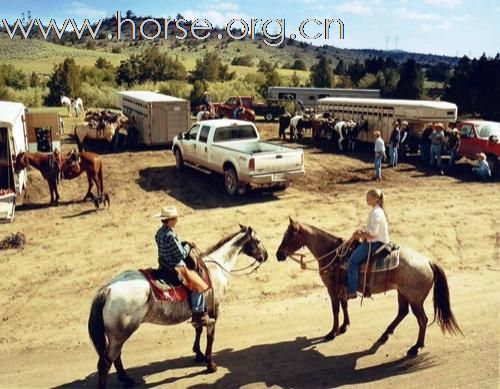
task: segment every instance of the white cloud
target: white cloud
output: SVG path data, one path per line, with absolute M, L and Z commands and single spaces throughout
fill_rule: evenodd
M 191 9 L 182 11 L 181 13 L 187 20 L 206 19 L 214 26 L 223 27 L 229 22 L 234 19 L 244 19 L 248 24 L 251 18 L 249 15 L 239 11 L 238 3 L 228 2 L 212 2 L 195 10 Z M 240 27 L 237 23 L 233 26 L 236 28 Z
M 433 13 L 417 11 L 418 10 L 410 10 L 406 8 L 402 7 L 394 10 L 394 14 L 399 18 L 408 20 L 429 21 L 440 21 L 442 18 L 442 16 Z
M 336 7 L 337 12 L 345 14 L 351 14 L 358 15 L 367 16 L 372 14 L 372 8 L 366 2 L 359 0 L 352 1 L 344 2 Z
M 71 18 L 86 18 L 91 20 L 95 19 L 104 18 L 106 15 L 106 11 L 94 8 L 82 2 L 74 1 L 69 4 L 70 5 L 66 8 L 65 13 Z
M 209 3 L 207 6 L 208 9 L 212 9 L 222 11 L 231 11 L 233 12 L 238 10 L 238 4 L 234 2 L 228 2 L 220 1 L 222 2 L 217 2 Z
M 453 8 L 458 6 L 462 4 L 464 0 L 423 0 L 426 4 L 438 7 L 449 8 Z

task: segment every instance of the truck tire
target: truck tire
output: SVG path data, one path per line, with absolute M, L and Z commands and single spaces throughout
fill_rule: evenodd
M 183 170 L 184 166 L 184 162 L 183 158 L 182 153 L 179 148 L 176 148 L 174 152 L 176 161 L 176 167 L 178 171 L 179 171 Z
M 227 194 L 231 196 L 234 196 L 239 193 L 240 185 L 237 174 L 235 169 L 231 166 L 226 169 L 224 173 L 224 179 L 225 187 Z
M 265 121 L 270 122 L 274 121 L 274 116 L 272 112 L 269 112 L 265 113 L 264 117 Z

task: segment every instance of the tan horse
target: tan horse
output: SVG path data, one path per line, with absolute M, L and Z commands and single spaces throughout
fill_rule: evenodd
M 126 132 L 129 122 L 127 117 L 123 115 L 117 116 L 115 121 L 111 122 L 104 120 L 101 122 L 91 121 L 75 127 L 74 134 L 80 152 L 81 150 L 86 139 L 97 140 L 103 140 L 110 144 L 111 144 L 117 130 Z
M 425 300 L 434 285 L 434 311 L 435 317 L 442 331 L 452 334 L 462 333 L 451 310 L 448 285 L 444 270 L 437 264 L 417 252 L 407 248 L 401 248 L 399 266 L 392 271 L 372 274 L 372 293 L 381 293 L 395 288 L 398 292 L 399 309 L 396 317 L 377 341 L 379 345 L 385 343 L 398 325 L 408 315 L 410 306 L 416 318 L 419 326 L 417 342 L 406 352 L 410 356 L 417 355 L 419 348 L 423 348 L 428 319 L 423 306 Z M 337 335 L 345 332 L 350 322 L 348 312 L 348 306 L 345 292 L 347 276 L 345 271 L 339 265 L 343 259 L 339 252 L 346 247 L 343 240 L 315 227 L 299 223 L 290 218 L 290 222 L 276 254 L 278 261 L 284 261 L 304 246 L 308 248 L 315 258 L 319 258 L 320 277 L 327 288 L 331 301 L 333 313 L 333 329 L 325 336 L 325 340 L 331 340 Z M 339 329 L 339 308 L 342 304 L 344 320 L 342 325 Z M 362 290 L 362 285 L 358 285 L 358 290 Z

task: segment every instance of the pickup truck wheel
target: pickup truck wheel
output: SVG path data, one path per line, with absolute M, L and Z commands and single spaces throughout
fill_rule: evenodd
M 176 167 L 179 171 L 183 170 L 184 166 L 184 162 L 182 154 L 180 150 L 180 149 L 177 148 L 175 151 Z
M 240 185 L 237 174 L 234 168 L 233 167 L 229 167 L 229 168 L 225 170 L 224 175 L 225 188 L 227 193 L 231 196 L 238 194 L 240 187 Z
M 270 112 L 269 112 L 264 115 L 264 119 L 268 122 L 272 122 L 274 119 L 274 115 Z

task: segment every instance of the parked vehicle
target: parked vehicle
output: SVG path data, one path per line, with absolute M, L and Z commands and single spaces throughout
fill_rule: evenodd
M 376 89 L 355 89 L 333 88 L 317 88 L 295 87 L 269 87 L 267 93 L 268 102 L 286 102 L 299 100 L 303 103 L 305 108 L 315 108 L 317 102 L 321 99 L 329 97 L 360 98 L 369 98 L 376 99 L 380 97 L 380 90 Z
M 176 134 L 183 129 L 189 127 L 190 123 L 190 105 L 189 101 L 174 97 L 148 91 L 125 91 L 117 93 L 117 105 L 137 129 L 138 133 L 139 143 L 151 146 L 165 145 L 170 143 Z
M 16 201 L 23 193 L 26 187 L 26 171 L 24 170 L 16 174 L 14 170 L 15 161 L 14 159 L 17 154 L 27 150 L 28 141 L 27 135 L 25 109 L 24 105 L 20 103 L 8 102 L 0 102 L 0 222 L 12 222 L 14 217 Z
M 241 96 L 242 104 L 244 108 L 249 109 L 254 111 L 256 115 L 264 117 L 265 120 L 269 122 L 273 121 L 276 118 L 285 113 L 284 107 L 277 103 L 273 102 L 268 102 L 262 103 L 256 102 L 254 96 Z M 219 112 L 224 112 L 224 116 L 230 118 L 234 110 L 237 106 L 238 102 L 238 96 L 234 96 L 229 98 L 223 103 L 215 103 L 214 105 L 215 109 Z
M 247 188 L 278 187 L 286 188 L 290 182 L 305 173 L 304 164 L 304 155 L 302 149 L 294 149 L 261 141 L 258 131 L 254 124 L 250 122 L 226 119 L 201 121 L 174 138 L 172 150 L 176 158 L 177 169 L 181 170 L 185 165 L 208 174 L 213 172 L 223 174 L 226 192 L 230 195 L 243 194 Z
M 459 123 L 458 128 L 461 138 L 460 146 L 458 152 L 459 156 L 472 160 L 477 160 L 479 153 L 485 153 L 493 175 L 498 174 L 500 163 L 500 123 L 496 122 L 476 120 L 466 120 Z

